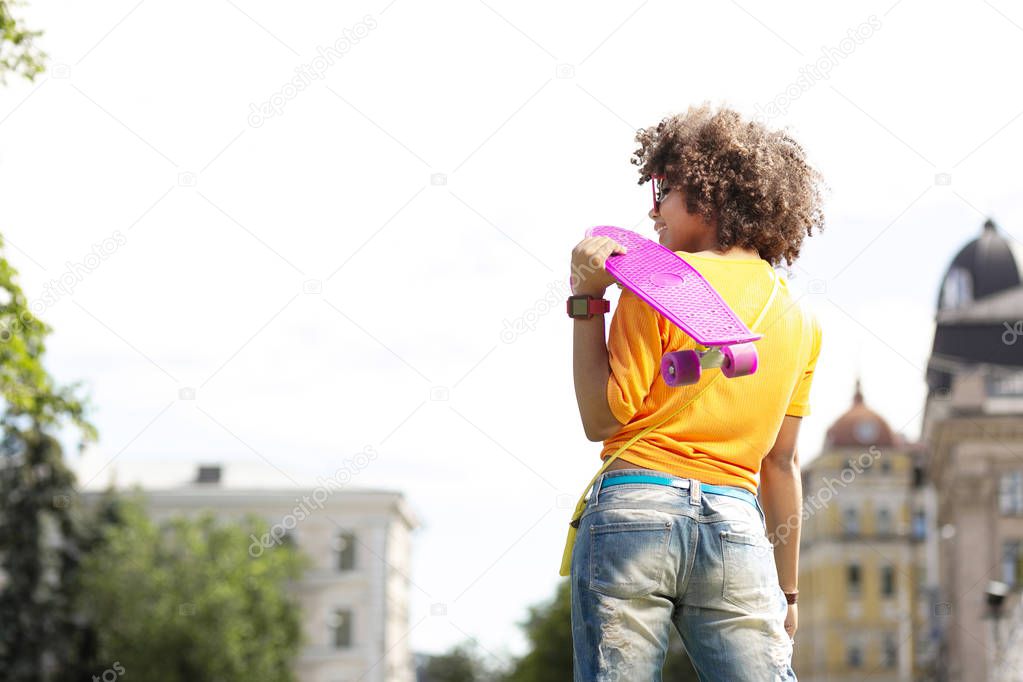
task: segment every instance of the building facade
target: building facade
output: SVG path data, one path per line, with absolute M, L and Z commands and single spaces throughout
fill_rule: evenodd
M 858 381 L 851 406 L 827 431 L 823 451 L 802 470 L 803 518 L 800 540 L 799 588 L 800 592 L 799 627 L 793 654 L 794 667 L 801 681 L 875 680 L 881 682 L 921 680 L 926 663 L 920 654 L 921 644 L 915 636 L 927 621 L 928 583 L 924 545 L 929 516 L 933 518 L 933 498 L 920 483 L 920 447 L 894 432 L 882 417 L 866 406 Z
M 399 492 L 357 489 L 236 489 L 220 486 L 219 467 L 202 467 L 196 481 L 179 488 L 144 491 L 148 514 L 157 523 L 176 516 L 194 516 L 208 510 L 224 521 L 239 520 L 250 513 L 267 520 L 267 534 L 253 538 L 248 553 L 255 558 L 275 543 L 291 542 L 310 559 L 310 566 L 294 589 L 302 610 L 302 629 L 306 641 L 296 664 L 296 676 L 302 682 L 414 682 L 415 676 L 409 638 L 410 533 L 419 525 Z M 98 498 L 101 492 L 84 493 L 85 500 Z
M 938 294 L 933 345 L 926 372 L 927 392 L 920 443 L 908 443 L 865 405 L 858 384 L 851 408 L 830 427 L 821 455 L 803 468 L 804 517 L 800 559 L 800 625 L 793 659 L 801 680 L 938 680 L 944 682 L 1023 681 L 1023 396 L 1023 247 L 988 220 L 978 236 L 955 255 L 943 278 Z
M 933 483 L 938 501 L 936 542 L 939 548 L 940 597 L 933 614 L 933 629 L 941 636 L 937 680 L 959 681 L 1023 679 L 1018 667 L 1008 674 L 1018 653 L 1023 627 L 1020 617 L 1020 590 L 1023 585 L 1023 285 L 1023 246 L 987 220 L 980 235 L 960 250 L 947 270 L 938 296 L 934 342 L 927 370 L 928 393 L 922 435 L 927 445 L 927 476 Z

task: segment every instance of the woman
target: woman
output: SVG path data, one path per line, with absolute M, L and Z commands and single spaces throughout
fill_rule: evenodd
M 696 348 L 695 342 L 629 290 L 622 289 L 606 344 L 602 314 L 574 320 L 574 375 L 578 406 L 587 438 L 603 442 L 604 469 L 596 478 L 578 524 L 571 556 L 572 614 L 575 680 L 660 680 L 671 624 L 676 627 L 701 680 L 796 680 L 790 661 L 795 632 L 801 490 L 796 442 L 801 418 L 809 414 L 809 392 L 821 344 L 821 329 L 815 317 L 799 307 L 775 266 L 796 260 L 804 237 L 823 227 L 819 173 L 808 165 L 802 147 L 784 132 L 771 131 L 725 107 L 713 112 L 707 103 L 637 132 L 640 183 L 654 181 L 654 205 L 649 214 L 659 241 L 695 267 L 756 334 L 759 366 L 755 374 L 725 380 L 709 369 L 695 385 L 668 387 L 658 373 L 664 352 Z M 572 293 L 600 299 L 614 280 L 603 267 L 608 256 L 625 250 L 608 237 L 587 237 L 572 250 L 572 270 Z

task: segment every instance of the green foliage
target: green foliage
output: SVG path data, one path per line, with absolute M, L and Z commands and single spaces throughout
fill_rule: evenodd
M 17 280 L 17 272 L 3 256 L 3 239 L 0 235 L 0 577 L 0 667 L 7 682 L 43 682 L 78 679 L 93 659 L 95 636 L 88 623 L 76 609 L 75 583 L 81 555 L 89 549 L 94 536 L 79 517 L 73 488 L 74 476 L 64 464 L 61 445 L 52 434 L 69 421 L 79 432 L 78 450 L 97 439 L 96 428 L 85 418 L 90 406 L 76 396 L 80 385 L 57 386 L 44 368 L 45 338 L 52 330 L 31 313 Z M 0 0 L 0 83 L 6 84 L 8 72 L 33 81 L 44 69 L 46 55 L 35 47 L 34 41 L 42 32 L 28 30 L 10 11 L 19 0 Z
M 44 368 L 45 337 L 52 330 L 30 313 L 24 294 L 16 281 L 17 273 L 2 254 L 3 240 L 0 236 L 0 573 L 5 577 L 0 592 L 0 667 L 7 682 L 44 682 L 71 679 L 91 657 L 93 639 L 89 626 L 78 617 L 74 585 L 82 553 L 89 549 L 90 537 L 76 510 L 73 473 L 65 466 L 61 445 L 52 434 L 70 421 L 80 433 L 79 448 L 96 439 L 96 428 L 86 420 L 87 404 L 74 396 L 78 386 L 58 387 Z
M 301 574 L 304 563 L 291 546 L 274 547 L 255 558 L 249 556 L 250 534 L 262 535 L 266 523 L 251 518 L 240 524 L 220 525 L 208 514 L 197 520 L 179 519 L 159 528 L 149 522 L 138 500 L 122 501 L 109 492 L 92 515 L 85 516 L 74 490 L 75 478 L 65 464 L 60 444 L 50 433 L 70 421 L 80 433 L 79 448 L 96 439 L 96 430 L 86 419 L 87 405 L 74 396 L 78 386 L 58 387 L 43 368 L 44 338 L 52 330 L 30 312 L 25 296 L 16 282 L 17 271 L 3 257 L 0 237 L 0 569 L 0 667 L 5 682 L 49 682 L 93 679 L 107 670 L 154 682 L 205 680 L 288 682 L 301 637 L 299 608 L 282 589 Z
M 44 63 L 48 55 L 34 47 L 34 39 L 41 35 L 42 31 L 30 31 L 25 29 L 21 22 L 13 17 L 10 12 L 10 7 L 25 4 L 16 0 L 0 0 L 0 83 L 6 84 L 6 73 L 11 72 L 33 81 L 38 74 L 45 70 Z
M 60 445 L 56 440 L 34 428 L 23 432 L 6 425 L 0 447 L 0 567 L 6 580 L 0 593 L 0 668 L 5 671 L 4 679 L 12 682 L 66 679 L 69 671 L 78 669 L 82 658 L 88 658 L 88 632 L 74 617 L 76 595 L 72 585 L 78 569 L 80 553 L 87 547 L 88 537 L 72 507 L 72 474 L 63 466 Z
M 302 574 L 307 561 L 288 543 L 270 548 L 254 559 L 249 553 L 250 534 L 264 534 L 266 523 L 251 517 L 238 524 L 224 524 L 207 511 L 197 518 L 176 518 L 158 526 L 147 518 L 141 500 L 128 500 L 121 506 L 122 523 L 106 527 L 100 548 L 85 558 L 82 568 L 83 608 L 94 620 L 98 634 L 98 660 L 119 664 L 131 678 L 155 682 L 191 682 L 195 680 L 220 680 L 224 682 L 285 682 L 293 680 L 292 666 L 301 644 L 300 607 L 285 589 Z
M 571 603 L 570 580 L 560 580 L 552 601 L 529 607 L 527 620 L 519 625 L 524 628 L 526 637 L 532 648 L 518 660 L 506 678 L 507 682 L 560 682 L 573 677 L 573 652 L 571 626 Z
M 479 682 L 492 679 L 474 642 L 462 642 L 454 647 L 449 653 L 431 656 L 422 668 L 420 682 Z
M 81 381 L 63 387 L 56 385 L 43 366 L 42 358 L 46 351 L 45 337 L 52 332 L 51 328 L 32 314 L 25 296 L 17 282 L 17 271 L 3 256 L 4 241 L 0 235 L 0 396 L 2 400 L 0 418 L 0 426 L 21 431 L 35 430 L 44 431 L 70 421 L 80 432 L 79 450 L 97 439 L 96 428 L 84 418 L 91 408 L 86 400 L 76 397 Z
M 180 519 L 160 529 L 148 521 L 138 501 L 122 502 L 111 492 L 102 499 L 95 514 L 85 519 L 75 493 L 73 473 L 65 466 L 61 445 L 53 435 L 70 422 L 79 433 L 78 450 L 97 440 L 97 430 L 86 418 L 91 406 L 77 395 L 80 385 L 58 386 L 44 369 L 45 337 L 53 330 L 33 315 L 17 280 L 17 272 L 5 258 L 0 235 L 0 668 L 4 682 L 60 682 L 132 674 L 131 678 L 159 682 L 202 680 L 288 682 L 301 639 L 299 608 L 283 588 L 302 573 L 305 563 L 289 545 L 271 549 L 252 559 L 248 552 L 250 533 L 262 534 L 266 525 L 253 518 L 241 524 L 218 525 L 210 514 L 195 521 Z M 33 45 L 40 32 L 27 30 L 11 13 L 18 0 L 0 0 L 0 84 L 10 72 L 31 81 L 44 70 L 46 55 Z

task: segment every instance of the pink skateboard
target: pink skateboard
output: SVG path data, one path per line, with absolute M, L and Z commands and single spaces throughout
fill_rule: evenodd
M 752 343 L 763 336 L 751 332 L 707 281 L 691 266 L 671 250 L 632 231 L 612 226 L 598 226 L 587 229 L 586 236 L 607 236 L 628 249 L 627 254 L 613 254 L 604 262 L 607 272 L 701 345 L 704 349 L 667 352 L 662 358 L 660 370 L 666 384 L 675 387 L 699 382 L 702 368 L 720 367 L 722 374 L 729 378 L 754 374 L 757 368 L 757 352 Z

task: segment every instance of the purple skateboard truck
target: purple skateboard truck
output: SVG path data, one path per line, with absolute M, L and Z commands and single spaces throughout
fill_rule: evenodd
M 612 226 L 596 226 L 586 230 L 586 236 L 605 236 L 628 248 L 626 254 L 613 254 L 606 259 L 605 269 L 617 280 L 696 341 L 702 349 L 667 352 L 662 358 L 660 369 L 666 384 L 674 386 L 698 383 L 703 368 L 719 367 L 722 373 L 729 378 L 754 374 L 757 369 L 757 353 L 753 343 L 763 336 L 752 333 L 715 290 L 692 266 L 671 250 L 632 231 Z

